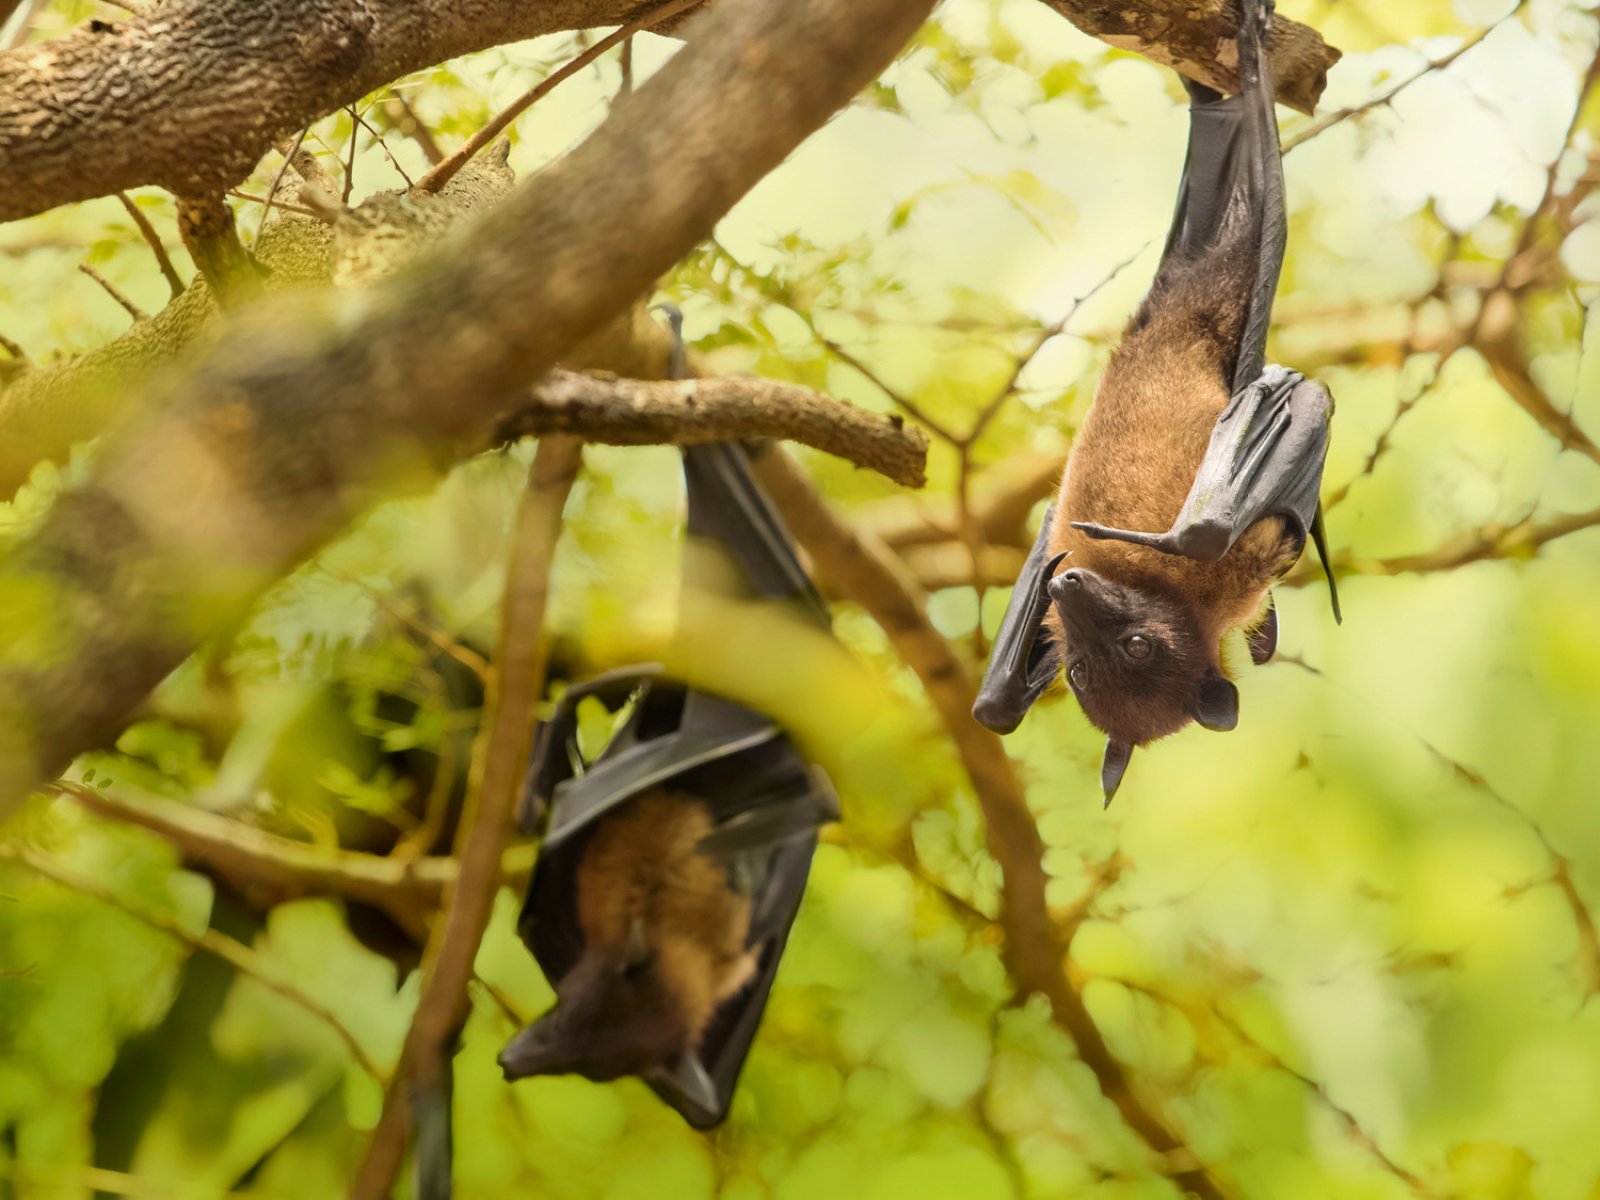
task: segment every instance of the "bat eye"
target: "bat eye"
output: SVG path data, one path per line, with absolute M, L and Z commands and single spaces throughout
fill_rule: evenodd
M 1143 659 L 1149 656 L 1152 648 L 1150 642 L 1144 637 L 1136 635 L 1127 639 L 1124 643 L 1125 651 L 1129 657 L 1136 659 Z
M 1071 684 L 1079 690 L 1087 690 L 1089 679 L 1089 672 L 1082 661 L 1071 663 L 1068 673 Z

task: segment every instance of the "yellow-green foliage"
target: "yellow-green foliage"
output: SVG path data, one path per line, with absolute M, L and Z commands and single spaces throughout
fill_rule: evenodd
M 1097 736 L 1069 700 L 1043 703 L 1010 741 L 1045 843 L 1050 902 L 1066 917 L 1109 862 L 1121 868 L 1078 926 L 1066 968 L 1137 1091 L 1237 1198 L 1579 1200 L 1600 1195 L 1600 955 L 1591 914 L 1600 903 L 1600 533 L 1592 529 L 1448 569 L 1390 575 L 1383 560 L 1448 556 L 1491 530 L 1600 510 L 1600 464 L 1547 436 L 1471 346 L 1440 363 L 1439 343 L 1469 326 L 1539 199 L 1597 37 L 1592 6 L 1532 4 L 1448 69 L 1288 155 L 1291 239 L 1272 354 L 1326 379 L 1339 403 L 1327 478 L 1333 548 L 1356 564 L 1335 629 L 1318 583 L 1279 591 L 1284 661 L 1240 673 L 1244 719 L 1227 737 L 1195 730 L 1139 753 L 1115 807 L 1100 811 Z M 1171 1197 L 1170 1169 L 1124 1125 L 1040 999 L 1017 998 L 1001 960 L 999 881 L 968 778 L 911 674 L 862 611 L 841 605 L 836 626 L 849 656 L 778 644 L 734 615 L 705 630 L 692 668 L 783 715 L 837 779 L 847 815 L 825 844 L 729 1123 L 710 1137 L 691 1132 L 638 1082 L 501 1081 L 493 1059 L 515 1024 L 479 989 L 455 1069 L 459 1196 L 948 1200 Z M 1045 345 L 971 453 L 974 494 L 1004 483 L 1018 455 L 1064 450 L 1160 249 L 1186 130 L 1173 75 L 1078 35 L 1038 0 L 953 0 L 884 79 L 770 177 L 662 287 L 715 371 L 787 378 L 887 411 L 892 396 L 828 348 L 834 342 L 936 422 L 962 433 L 1038 337 L 1119 263 L 1133 259 Z M 417 983 L 353 936 L 332 900 L 291 900 L 267 914 L 185 870 L 162 841 L 41 798 L 6 833 L 126 901 L 126 912 L 6 865 L 0 889 L 0 1196 L 333 1197 L 342 1194 L 380 1107 L 379 1091 L 324 1022 L 129 914 L 156 910 L 195 934 L 211 923 L 330 1010 L 380 1065 L 395 1061 Z M 77 763 L 74 775 L 131 797 L 161 794 L 323 846 L 380 830 L 414 793 L 396 755 L 432 762 L 477 722 L 394 605 L 488 654 L 525 446 L 460 466 L 430 497 L 387 505 L 271 593 L 245 627 L 171 678 L 115 749 Z M 680 489 L 674 452 L 593 448 L 567 511 L 549 619 L 562 652 L 597 668 L 659 653 L 675 621 Z M 0 330 L 42 359 L 99 345 L 126 327 L 123 312 L 72 268 L 86 256 L 144 307 L 160 308 L 166 289 L 122 208 L 110 198 L 0 228 Z M 1590 199 L 1566 228 L 1538 227 L 1550 274 L 1513 298 L 1532 378 L 1577 427 L 1600 439 L 1600 211 Z M 1346 49 L 1325 107 L 1361 104 L 1503 14 L 1504 3 L 1283 3 Z M 448 148 L 574 49 L 559 38 L 459 60 L 396 85 Z M 922 505 L 942 514 L 960 486 L 960 455 L 936 438 L 927 493 L 913 502 L 877 477 L 807 451 L 802 461 L 851 520 L 874 526 Z M 618 80 L 611 57 L 521 118 L 511 163 L 525 176 L 594 126 Z M 552 998 L 515 936 L 516 896 L 501 894 L 477 970 L 524 1017 Z M 929 614 L 975 669 L 1007 594 L 968 586 L 933 593 Z M 1594 167 L 1600 108 L 1590 103 L 1555 180 L 1561 192 Z M 25 529 L 61 485 L 48 466 L 0 519 Z M 394 167 L 362 134 L 354 194 L 397 185 Z M 309 139 L 336 178 L 351 124 L 340 114 Z M 172 202 L 152 189 L 137 201 L 174 245 Z M 674 44 L 641 37 L 634 61 L 642 79 Z M 416 145 L 390 133 L 390 149 L 413 176 L 425 167 Z M 43 30 L 85 17 L 91 6 L 57 2 Z

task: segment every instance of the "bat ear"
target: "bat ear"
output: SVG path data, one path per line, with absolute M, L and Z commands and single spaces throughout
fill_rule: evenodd
M 1133 747 L 1130 743 L 1120 741 L 1115 738 L 1108 738 L 1101 771 L 1101 780 L 1104 793 L 1104 805 L 1108 808 L 1118 789 L 1131 758 Z
M 1219 673 L 1212 671 L 1201 683 L 1194 712 L 1195 719 L 1205 728 L 1215 731 L 1230 731 L 1237 726 L 1239 711 L 1239 697 L 1235 685 Z
M 1269 599 L 1269 607 L 1265 618 L 1259 627 L 1248 635 L 1249 650 L 1253 664 L 1262 665 L 1269 661 L 1275 652 L 1278 639 L 1279 623 L 1275 606 Z

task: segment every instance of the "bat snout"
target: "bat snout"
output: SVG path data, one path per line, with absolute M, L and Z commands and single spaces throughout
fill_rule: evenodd
M 1049 596 L 1069 624 L 1092 627 L 1117 614 L 1121 608 L 1121 589 L 1095 572 L 1085 568 L 1073 568 L 1054 577 L 1048 585 Z
M 498 1055 L 497 1062 L 508 1082 L 536 1075 L 569 1073 L 576 1065 L 571 1056 L 562 1054 L 559 1042 L 548 1022 L 536 1022 L 520 1032 Z

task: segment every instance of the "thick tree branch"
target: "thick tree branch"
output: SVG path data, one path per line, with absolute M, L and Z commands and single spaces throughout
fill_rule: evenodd
M 213 295 L 227 308 L 252 299 L 261 291 L 262 279 L 259 269 L 240 241 L 235 224 L 233 210 L 219 190 L 195 195 L 179 195 L 177 202 L 179 233 L 200 274 L 207 282 Z
M 153 183 L 187 195 L 222 190 L 241 179 L 275 141 L 409 73 L 463 54 L 548 33 L 628 23 L 650 7 L 649 0 L 549 0 L 535 5 L 512 0 L 297 0 L 168 0 L 114 24 L 85 25 L 63 37 L 0 54 L 0 179 L 0 221 L 27 216 L 70 202 Z M 1223 0 L 1151 0 L 1136 6 L 1110 0 L 1044 0 L 1092 36 L 1141 53 L 1225 91 L 1235 86 L 1232 7 Z M 1272 34 L 1280 100 L 1311 113 L 1337 53 L 1306 27 L 1280 17 Z M 721 3 L 709 19 L 721 23 L 731 5 Z
M 801 442 L 871 469 L 904 486 L 921 487 L 925 481 L 926 435 L 894 418 L 862 410 L 801 386 L 758 379 L 718 378 L 649 382 L 557 370 L 535 386 L 526 404 L 520 404 L 500 422 L 492 440 L 502 442 L 529 435 L 572 433 L 588 441 L 614 445 L 693 444 L 714 441 L 774 438 Z
M 83 26 L 60 38 L 0 55 L 0 220 L 16 219 L 66 203 L 152 183 L 186 195 L 221 190 L 243 178 L 275 141 L 409 73 L 466 53 L 539 35 L 621 23 L 645 6 L 638 0 L 303 0 L 170 0 L 108 27 Z
M 1161 1156 L 1183 1151 L 1182 1141 L 1135 1092 L 1127 1072 L 1113 1054 L 1065 971 L 1066 942 L 1050 916 L 1045 900 L 1044 847 L 1014 767 L 998 737 L 971 718 L 976 687 L 950 645 L 931 625 L 915 590 L 889 550 L 877 540 L 854 531 L 829 508 L 811 484 L 781 450 L 772 450 L 756 459 L 756 471 L 797 539 L 809 551 L 825 586 L 833 594 L 860 604 L 882 627 L 899 654 L 916 673 L 963 761 L 985 817 L 989 849 L 1004 877 L 1000 921 L 1005 938 L 1004 960 L 1020 992 L 1045 995 L 1057 1022 L 1074 1041 L 1080 1057 L 1130 1128 Z M 1220 1200 L 1225 1191 L 1202 1166 L 1176 1172 L 1173 1178 L 1206 1200 Z
M 718 4 L 718 19 L 631 97 L 617 103 L 597 133 L 474 226 L 390 280 L 363 290 L 256 307 L 183 378 L 165 379 L 145 407 L 148 416 L 109 441 L 92 479 L 61 497 L 47 517 L 0 560 L 0 807 L 7 808 L 80 751 L 112 737 L 140 699 L 209 633 L 241 615 L 257 595 L 378 497 L 416 486 L 481 440 L 506 397 L 544 373 L 561 353 L 626 307 L 710 231 L 731 205 L 877 73 L 914 32 L 932 0 L 742 0 Z
M 1238 7 L 1230 0 L 1142 0 L 1137 4 L 1122 0 L 1042 0 L 1083 31 L 1122 49 L 1133 50 L 1218 90 L 1231 93 L 1238 89 L 1236 39 Z M 1326 83 L 1326 72 L 1341 56 L 1341 52 L 1327 45 L 1317 31 L 1280 15 L 1273 21 L 1270 48 L 1279 102 L 1307 114 L 1313 113 Z
M 558 436 L 539 443 L 518 514 L 501 608 L 501 641 L 490 683 L 485 720 L 474 755 L 468 803 L 456 838 L 460 875 L 449 893 L 443 921 L 437 922 L 424 952 L 422 990 L 402 1052 L 397 1080 L 404 1085 L 391 1090 L 351 1193 L 352 1200 L 381 1200 L 389 1194 L 403 1154 L 410 1102 L 448 1095 L 446 1080 L 455 1041 L 468 1012 L 467 986 L 501 878 L 500 868 L 532 735 L 533 707 L 543 692 L 547 654 L 543 634 L 551 565 L 562 526 L 562 511 L 580 465 L 580 444 Z

